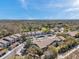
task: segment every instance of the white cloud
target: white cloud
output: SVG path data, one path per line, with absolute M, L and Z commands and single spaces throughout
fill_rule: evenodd
M 70 19 L 79 19 L 79 14 L 78 13 L 74 14 L 72 13 L 69 18 Z
M 51 14 L 53 10 L 57 8 L 60 8 L 61 10 L 58 14 L 58 16 L 57 17 L 61 15 L 62 14 L 63 14 L 68 17 L 71 18 L 79 17 L 77 15 L 79 15 L 79 14 L 75 13 L 73 12 L 79 12 L 79 0 L 65 0 L 62 2 L 60 2 L 54 3 L 53 0 L 49 0 L 46 4 L 45 2 L 47 1 L 42 2 L 44 3 L 39 4 L 39 2 L 38 2 L 34 0 L 35 1 L 31 0 L 32 1 L 26 0 L 19 0 L 22 6 L 22 7 L 26 9 L 28 4 L 29 5 L 31 6 L 29 8 L 40 11 L 41 12 L 42 11 L 46 12 L 44 11 L 48 12 L 47 11 L 49 12 L 50 10 Z M 51 16 L 49 17 L 44 17 L 44 19 L 51 19 L 55 18 Z M 38 18 L 30 17 L 27 19 L 36 19 Z M 41 1 L 43 0 L 38 0 Z M 74 15 L 76 14 L 76 16 Z
M 64 11 L 68 12 L 79 11 L 79 8 L 69 8 Z
M 70 0 L 70 3 L 69 8 L 67 5 L 68 9 L 67 7 L 65 11 L 67 12 L 71 12 L 78 11 L 79 13 L 79 0 Z
M 71 6 L 78 7 L 79 7 L 79 0 L 73 0 L 73 5 Z
M 48 17 L 44 17 L 44 19 L 53 19 L 53 16 L 46 16 Z
M 55 7 L 59 8 L 63 8 L 64 7 L 63 4 L 59 3 L 56 4 L 55 2 L 55 4 L 51 3 L 49 3 L 48 5 L 47 3 L 47 8 L 55 8 L 53 7 L 57 8 Z
M 27 0 L 19 0 L 23 8 L 25 8 L 27 5 Z
M 56 17 L 60 16 L 60 18 L 62 18 L 61 15 L 63 15 L 63 18 L 72 19 L 79 19 L 79 0 L 68 0 L 66 4 L 66 1 L 63 5 L 63 9 L 62 7 L 63 11 L 59 12 L 58 16 Z
M 31 17 L 26 18 L 29 20 L 33 20 L 38 18 Z

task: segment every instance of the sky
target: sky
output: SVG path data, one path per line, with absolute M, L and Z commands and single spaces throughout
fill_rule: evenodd
M 79 19 L 79 0 L 0 0 L 0 19 Z

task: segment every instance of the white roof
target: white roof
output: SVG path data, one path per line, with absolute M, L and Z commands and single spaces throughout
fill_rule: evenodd
M 3 38 L 6 39 L 10 41 L 14 40 L 14 39 L 8 36 L 8 37 Z
M 0 43 L 0 46 L 2 46 L 4 45 Z
M 24 33 L 27 35 L 36 34 L 42 33 L 42 31 L 34 31 L 32 32 L 28 32 Z
M 8 42 L 4 40 L 0 40 L 0 44 L 1 43 L 7 44 Z
M 63 40 L 67 39 L 62 36 L 58 36 L 59 39 Z
M 16 36 L 21 37 L 23 35 L 19 34 L 13 34 Z
M 13 35 L 9 36 L 16 39 L 17 37 Z
M 31 32 L 27 32 L 27 35 L 31 35 Z

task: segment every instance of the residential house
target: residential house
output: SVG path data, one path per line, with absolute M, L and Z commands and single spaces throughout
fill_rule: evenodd
M 14 35 L 9 36 L 14 39 L 16 40 L 14 41 L 19 41 L 18 37 Z
M 36 35 L 40 35 L 44 32 L 41 31 L 38 31 L 37 30 Z
M 64 28 L 62 26 L 59 30 L 60 32 L 64 32 Z
M 13 44 L 9 46 L 9 50 L 11 50 L 20 44 L 17 42 L 13 43 Z
M 20 34 L 14 34 L 15 36 L 19 37 L 23 36 Z
M 19 41 L 22 41 L 22 35 L 20 34 L 14 34 L 14 36 L 16 36 Z
M 3 46 L 7 47 L 11 44 L 9 42 L 1 39 L 0 42 L 2 45 L 3 43 Z
M 66 39 L 62 36 L 57 36 L 56 40 L 53 41 L 51 45 L 56 46 L 54 47 L 58 47 L 58 46 L 63 44 L 65 42 L 62 42 Z
M 54 30 L 52 31 L 57 32 L 62 32 L 60 33 L 64 32 L 64 28 L 62 27 L 56 27 L 52 29 Z
M 0 45 L 0 50 L 4 48 L 4 46 L 1 42 Z
M 62 36 L 58 36 L 58 38 L 62 40 L 66 40 L 67 39 Z
M 6 37 L 4 37 L 3 40 L 10 42 L 10 44 L 14 43 L 15 41 L 16 40 L 8 36 Z
M 73 37 L 79 32 L 76 31 L 72 31 L 74 32 L 68 32 L 66 33 Z
M 25 32 L 24 34 L 27 36 L 32 36 L 44 34 L 43 33 L 42 31 L 35 31 L 33 32 Z
M 44 38 L 40 40 L 33 40 L 33 43 L 36 44 L 38 45 L 36 46 L 38 46 L 42 49 L 47 47 L 49 45 L 55 40 L 56 40 L 56 37 L 55 36 L 51 36 L 53 37 Z M 57 40 L 58 40 L 58 39 L 57 38 Z

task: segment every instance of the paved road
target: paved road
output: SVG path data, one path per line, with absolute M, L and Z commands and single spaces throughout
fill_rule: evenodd
M 0 58 L 1 59 L 8 59 L 13 56 L 15 56 L 18 50 L 22 48 L 23 48 L 24 44 L 23 42 L 22 44 L 21 44 L 12 50 L 10 51 Z
M 75 51 L 79 49 L 79 45 L 70 51 L 65 55 L 58 55 L 58 58 L 56 59 L 63 59 L 70 55 L 71 54 Z

